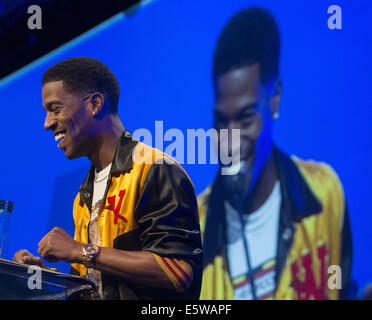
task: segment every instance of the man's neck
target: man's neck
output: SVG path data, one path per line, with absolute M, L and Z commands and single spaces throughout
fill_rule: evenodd
M 107 121 L 107 124 L 103 126 L 101 132 L 96 136 L 95 147 L 94 151 L 88 155 L 88 157 L 98 172 L 107 167 L 113 160 L 117 145 L 124 130 L 124 127 L 121 122 L 119 118 L 113 117 Z
M 278 175 L 274 156 L 273 151 L 266 162 L 262 172 L 253 191 L 245 205 L 245 212 L 249 214 L 255 211 L 260 208 L 270 195 L 278 178 Z

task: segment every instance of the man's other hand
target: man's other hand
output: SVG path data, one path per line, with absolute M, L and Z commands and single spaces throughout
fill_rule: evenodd
M 46 268 L 45 264 L 44 263 L 40 257 L 37 257 L 33 255 L 28 251 L 24 249 L 22 249 L 18 251 L 14 254 L 13 261 L 29 265 L 36 265 L 42 268 Z

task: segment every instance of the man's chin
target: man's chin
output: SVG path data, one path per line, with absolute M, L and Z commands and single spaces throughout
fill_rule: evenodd
M 65 152 L 65 157 L 70 160 L 71 160 L 78 158 L 83 156 L 81 155 L 80 154 L 76 152 L 72 152 L 71 150 L 66 149 Z
M 231 163 L 225 164 L 220 163 L 220 167 L 222 171 L 221 171 L 223 175 L 235 175 L 240 173 L 238 172 L 243 172 L 247 170 L 252 166 L 253 162 L 253 158 L 249 157 L 248 158 L 244 158 L 232 159 Z
M 76 158 L 74 155 L 69 154 L 65 152 L 65 157 L 70 160 L 72 160 Z
M 65 157 L 70 160 L 71 160 L 82 157 L 88 156 L 89 152 L 87 150 L 86 145 L 82 144 L 83 143 L 78 144 L 74 143 L 75 144 L 69 143 L 71 144 L 66 145 L 64 149 Z

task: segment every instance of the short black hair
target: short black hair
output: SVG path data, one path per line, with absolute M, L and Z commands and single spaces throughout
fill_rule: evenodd
M 273 16 L 268 10 L 257 7 L 252 7 L 243 10 L 234 15 L 228 22 L 223 29 L 218 39 L 214 53 L 213 70 L 213 83 L 215 84 L 217 77 L 233 69 L 256 63 L 259 63 L 260 67 L 261 83 L 266 84 L 271 78 L 278 79 L 279 73 L 280 39 L 280 35 L 278 26 Z
M 109 101 L 108 112 L 116 114 L 118 110 L 119 93 L 120 93 L 118 80 L 108 67 L 100 61 L 89 57 L 73 57 L 59 62 L 46 70 L 42 78 L 42 85 L 55 81 L 63 81 L 63 85 L 66 90 L 71 93 L 88 93 L 94 91 L 101 92 Z

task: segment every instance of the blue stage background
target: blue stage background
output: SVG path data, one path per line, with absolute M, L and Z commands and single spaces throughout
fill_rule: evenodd
M 154 131 L 154 121 L 164 120 L 164 129 L 179 128 L 186 134 L 186 129 L 208 128 L 212 126 L 213 99 L 211 77 L 212 54 L 219 32 L 230 17 L 240 9 L 253 5 L 259 5 L 270 9 L 276 17 L 280 27 L 282 39 L 281 68 L 283 91 L 279 117 L 275 129 L 276 144 L 290 154 L 327 162 L 333 166 L 343 183 L 350 212 L 354 249 L 354 261 L 353 276 L 361 287 L 372 280 L 372 239 L 370 235 L 372 224 L 371 206 L 372 174 L 370 168 L 372 149 L 370 129 L 372 95 L 370 86 L 372 49 L 370 20 L 372 16 L 372 3 L 367 0 L 273 1 L 223 0 L 186 1 L 158 0 L 147 4 L 130 16 L 119 15 L 15 74 L 0 82 L 0 137 L 1 159 L 0 199 L 15 201 L 10 247 L 7 258 L 11 258 L 18 248 L 26 248 L 36 255 L 38 242 L 53 226 L 61 226 L 73 236 L 72 203 L 90 165 L 87 159 L 67 160 L 58 148 L 51 133 L 43 130 L 45 113 L 42 107 L 40 80 L 45 69 L 63 59 L 74 56 L 88 56 L 103 60 L 118 77 L 121 88 L 119 114 L 126 128 L 131 132 L 141 127 Z M 216 173 L 216 165 L 190 165 L 184 165 L 199 193 L 211 183 Z M 342 30 L 330 30 L 327 26 L 327 7 L 337 3 L 342 9 Z M 62 271 L 68 272 L 68 264 L 55 265 Z

